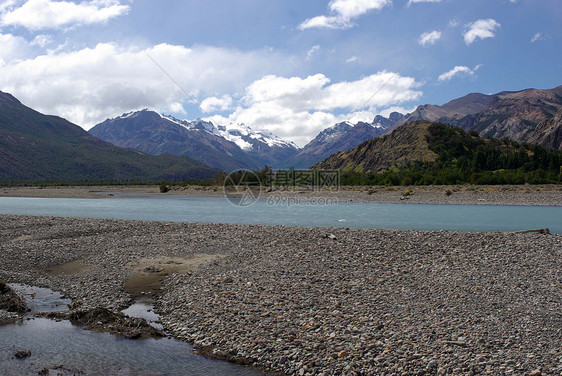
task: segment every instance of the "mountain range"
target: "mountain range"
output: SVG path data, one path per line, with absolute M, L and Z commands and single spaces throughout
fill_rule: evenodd
M 293 157 L 285 161 L 282 167 L 307 168 L 327 158 L 331 155 L 338 152 L 348 150 L 369 139 L 380 136 L 392 125 L 405 116 L 397 112 L 392 112 L 388 119 L 377 114 L 372 123 L 359 122 L 354 125 L 349 122 L 345 122 L 339 123 L 322 131 Z
M 522 144 L 507 139 L 481 138 L 476 131 L 466 132 L 459 127 L 419 120 L 407 123 L 388 135 L 371 139 L 350 150 L 338 153 L 315 165 L 314 169 L 327 170 L 340 169 L 344 184 L 363 185 L 378 185 L 475 184 L 499 184 L 552 183 L 559 184 L 562 180 L 561 166 L 562 162 L 562 151 L 550 150 L 538 145 Z
M 229 139 L 219 134 L 219 130 L 212 123 L 198 120 L 192 122 L 179 120 L 169 116 L 165 116 L 145 109 L 145 110 L 128 113 L 113 119 L 109 119 L 88 130 L 91 135 L 120 147 L 131 148 L 155 155 L 166 153 L 194 158 L 211 166 L 222 170 L 229 171 L 240 168 L 255 169 L 263 167 L 256 157 L 263 148 L 256 145 L 256 154 L 247 153 L 239 146 L 252 145 L 241 136 L 222 131 Z M 276 151 L 283 148 L 297 149 L 289 144 L 270 150 L 273 159 Z M 255 139 L 256 143 L 261 142 Z
M 132 148 L 155 155 L 166 153 L 189 156 L 213 167 L 228 171 L 239 169 L 260 169 L 267 165 L 276 168 L 307 168 L 334 153 L 352 148 L 364 141 L 381 135 L 391 125 L 404 116 L 395 112 L 388 118 L 377 116 L 371 124 L 360 122 L 354 125 L 348 122 L 340 123 L 326 129 L 302 149 L 293 143 L 282 139 L 267 131 L 257 131 L 243 124 L 216 125 L 211 122 L 198 119 L 193 121 L 181 120 L 145 109 L 145 110 L 128 113 L 113 119 L 108 119 L 90 129 L 89 134 L 118 146 Z
M 157 157 L 137 150 L 120 148 L 90 135 L 80 127 L 60 117 L 44 115 L 24 105 L 10 94 L 0 92 L 0 180 L 151 180 L 179 180 L 211 178 L 220 172 L 190 158 L 165 154 Z
M 483 137 L 506 138 L 519 142 L 540 145 L 549 149 L 562 150 L 562 86 L 547 90 L 532 89 L 494 94 L 473 93 L 441 105 L 422 105 L 406 116 L 394 111 L 388 118 L 377 116 L 370 122 L 341 122 L 325 129 L 302 148 L 267 131 L 257 131 L 244 124 L 217 125 L 200 119 L 191 121 L 178 119 L 149 110 L 135 111 L 100 123 L 87 132 L 78 126 L 58 117 L 45 115 L 25 106 L 9 94 L 0 92 L 0 179 L 119 180 L 135 179 L 150 180 L 205 178 L 215 175 L 220 171 L 230 171 L 242 168 L 260 169 L 267 165 L 276 168 L 308 168 L 340 152 L 353 153 L 358 161 L 363 154 L 362 167 L 369 164 L 368 150 L 382 145 L 388 156 L 377 155 L 379 166 L 388 167 L 384 159 L 399 161 L 417 153 L 425 158 L 431 157 L 431 153 L 427 153 L 421 132 L 410 134 L 405 142 L 396 143 L 381 136 L 395 133 L 400 139 L 403 126 L 418 120 L 444 123 L 464 130 L 476 132 Z M 362 144 L 362 150 L 353 149 Z M 336 168 L 349 167 L 347 163 Z M 330 167 L 336 165 L 333 158 Z
M 442 123 L 478 133 L 484 137 L 503 138 L 540 145 L 550 149 L 562 150 L 562 86 L 548 90 L 529 89 L 515 92 L 502 92 L 495 94 L 472 93 L 442 105 L 420 105 L 412 113 L 404 115 L 394 111 L 388 118 L 377 115 L 371 123 L 363 122 L 341 122 L 323 130 L 303 148 L 298 148 L 295 144 L 283 140 L 269 132 L 252 130 L 250 126 L 240 124 L 218 125 L 198 119 L 193 121 L 181 120 L 146 110 L 126 114 L 114 119 L 109 119 L 91 129 L 90 134 L 121 147 L 130 147 L 156 155 L 163 153 L 186 155 L 204 162 L 213 167 L 228 171 L 241 168 L 260 169 L 266 165 L 275 168 L 308 168 L 336 153 L 349 150 L 369 139 L 392 133 L 406 123 L 419 120 Z
M 473 93 L 451 101 L 441 106 L 433 105 L 418 106 L 416 110 L 401 119 L 388 128 L 385 134 L 390 133 L 404 124 L 412 121 L 423 120 L 434 122 L 439 122 L 449 125 L 459 127 L 467 131 L 476 130 L 482 137 L 505 138 L 519 142 L 526 142 L 540 145 L 550 149 L 562 150 L 562 131 L 560 120 L 562 113 L 562 85 L 552 89 L 546 90 L 530 89 L 513 92 L 501 92 L 497 94 L 489 95 Z

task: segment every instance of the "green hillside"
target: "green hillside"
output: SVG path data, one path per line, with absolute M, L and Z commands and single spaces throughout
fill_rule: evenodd
M 441 124 L 419 121 L 403 125 L 391 134 L 383 137 L 370 140 L 349 151 L 335 154 L 315 167 L 331 169 L 336 168 L 342 170 L 342 184 L 367 185 L 398 185 L 461 184 L 465 183 L 478 184 L 517 184 L 562 183 L 562 151 L 549 150 L 537 145 L 522 144 L 506 139 L 480 138 L 476 132 L 465 133 L 462 129 Z

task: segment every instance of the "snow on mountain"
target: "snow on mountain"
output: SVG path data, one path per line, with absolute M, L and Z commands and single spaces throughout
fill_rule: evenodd
M 231 123 L 227 125 L 216 125 L 212 122 L 200 119 L 192 120 L 180 120 L 170 115 L 160 114 L 145 109 L 145 110 L 124 114 L 117 118 L 108 120 L 122 120 L 131 121 L 135 119 L 139 120 L 142 116 L 145 122 L 148 117 L 152 116 L 164 121 L 173 128 L 175 126 L 181 127 L 183 131 L 187 130 L 192 135 L 188 137 L 192 140 L 203 138 L 210 141 L 214 139 L 219 142 L 227 142 L 237 146 L 240 150 L 259 163 L 273 166 L 297 153 L 299 149 L 297 145 L 292 142 L 284 140 L 270 132 L 266 130 L 257 131 L 244 124 Z M 153 130 L 158 132 L 158 127 Z
M 134 115 L 135 113 L 136 112 L 132 111 L 131 112 L 123 114 L 123 115 L 118 118 L 125 119 L 126 119 Z
M 152 116 L 161 121 L 165 121 L 171 134 L 189 132 L 181 137 L 189 139 L 192 144 L 203 140 L 207 147 L 211 147 L 217 142 L 223 144 L 227 143 L 240 152 L 255 161 L 255 165 L 261 166 L 266 165 L 281 168 L 289 167 L 306 168 L 326 158 L 336 152 L 350 149 L 370 138 L 379 136 L 392 124 L 404 115 L 394 112 L 387 118 L 380 116 L 376 116 L 372 123 L 360 122 L 356 124 L 346 121 L 334 125 L 323 130 L 302 149 L 292 142 L 284 140 L 267 130 L 255 130 L 246 124 L 232 123 L 224 125 L 214 123 L 200 119 L 192 120 L 180 120 L 172 116 L 153 113 L 147 110 L 123 114 L 120 118 L 124 120 L 146 122 L 147 117 Z M 159 142 L 155 143 L 160 151 L 164 147 L 159 138 L 154 136 Z M 151 131 L 155 133 L 163 132 L 163 128 L 156 127 Z M 206 161 L 207 163 L 219 165 L 216 159 Z M 197 147 L 190 151 L 192 155 L 197 156 Z M 175 126 L 181 127 L 182 132 L 174 131 Z M 175 141 L 180 136 L 170 136 Z M 140 116 L 146 120 L 141 121 Z
M 193 121 L 180 120 L 173 117 L 145 109 L 131 113 L 126 113 L 119 117 L 106 120 L 90 129 L 90 134 L 120 147 L 131 148 L 155 155 L 168 154 L 183 156 L 188 156 L 224 171 L 230 171 L 241 168 L 255 169 L 263 167 L 265 162 L 258 160 L 235 144 L 209 131 L 214 129 L 212 123 L 199 120 Z
M 325 143 L 339 137 L 349 131 L 354 125 L 348 121 L 338 123 L 332 126 L 325 129 L 317 135 L 317 137 L 310 142 L 321 143 Z
M 221 125 L 214 129 L 214 133 L 230 141 L 235 143 L 243 149 L 247 151 L 260 149 L 265 144 L 270 148 L 283 148 L 296 149 L 299 147 L 292 142 L 284 140 L 268 131 L 256 131 L 244 124 L 231 123 L 227 126 Z
M 242 149 L 246 151 L 251 151 L 259 149 L 261 144 L 265 144 L 271 148 L 277 147 L 282 148 L 298 149 L 297 145 L 290 141 L 286 141 L 266 130 L 260 131 L 254 131 L 251 127 L 244 124 L 231 123 L 227 126 L 223 125 L 216 125 L 212 122 L 199 119 L 191 121 L 187 120 L 179 120 L 172 116 L 159 114 L 162 118 L 181 126 L 189 130 L 203 130 L 218 136 L 236 144 Z M 126 114 L 121 118 L 126 118 L 130 114 Z
M 193 129 L 189 123 L 189 122 L 179 120 L 171 116 L 161 115 L 163 114 L 158 114 L 160 117 L 173 123 L 183 127 L 189 130 L 191 130 Z
M 384 130 L 388 129 L 391 126 L 398 121 L 402 119 L 405 115 L 402 114 L 397 112 L 393 112 L 388 116 L 390 117 L 386 118 L 380 115 L 377 115 L 374 119 L 372 123 L 372 125 L 376 128 Z
M 245 138 L 249 137 L 250 132 L 246 129 L 232 128 L 228 128 L 224 126 L 218 126 L 212 131 L 219 136 L 224 138 L 229 141 L 233 142 L 237 145 L 243 150 L 248 151 L 253 149 L 253 144 L 245 140 Z

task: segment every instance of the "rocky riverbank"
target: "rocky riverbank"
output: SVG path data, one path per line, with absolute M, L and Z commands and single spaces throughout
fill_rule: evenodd
M 0 325 L 4 325 L 16 322 L 22 318 L 23 314 L 29 310 L 26 304 L 22 298 L 6 284 L 6 282 L 0 279 Z
M 0 279 L 50 287 L 73 299 L 75 309 L 103 307 L 118 311 L 128 305 L 132 299 L 123 286 L 137 273 L 161 273 L 164 277 L 157 304 L 165 329 L 180 338 L 191 342 L 205 354 L 258 366 L 287 375 L 411 375 L 416 374 L 467 375 L 472 374 L 559 375 L 562 371 L 562 236 L 531 233 L 479 233 L 302 228 L 214 224 L 170 223 L 13 216 L 3 215 L 0 227 Z M 163 270 L 161 260 L 184 260 L 182 269 Z M 147 293 L 154 292 L 155 286 L 147 286 Z
M 399 187 L 365 186 L 343 186 L 333 190 L 322 190 L 286 189 L 270 190 L 263 188 L 254 192 L 255 197 L 279 201 L 298 200 L 298 202 L 309 200 L 327 199 L 342 202 L 392 203 L 411 204 L 442 204 L 465 205 L 517 205 L 562 206 L 562 185 L 526 185 L 484 186 L 456 185 L 454 186 L 421 186 Z M 162 195 L 158 186 L 100 186 L 96 187 L 30 187 L 0 188 L 0 197 L 31 197 L 78 198 L 144 197 L 154 195 Z M 223 186 L 172 186 L 166 195 L 189 195 L 223 197 L 225 194 Z

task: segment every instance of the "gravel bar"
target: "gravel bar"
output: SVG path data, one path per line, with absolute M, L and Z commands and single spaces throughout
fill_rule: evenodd
M 192 343 L 203 354 L 260 367 L 282 375 L 561 375 L 562 368 L 562 236 L 531 233 L 467 233 L 461 232 L 307 228 L 271 226 L 149 222 L 18 216 L 2 215 L 0 228 L 0 280 L 48 287 L 61 291 L 72 300 L 75 308 L 104 307 L 117 311 L 133 301 L 122 287 L 134 271 L 129 266 L 146 259 L 163 257 L 188 258 L 203 254 L 217 257 L 188 271 L 171 274 L 164 282 L 156 306 L 166 330 L 178 338 Z M 77 261 L 82 265 L 76 272 L 48 273 L 54 266 Z
M 484 185 L 480 186 L 472 185 L 449 185 L 447 186 L 394 186 L 390 187 L 378 186 L 342 186 L 336 189 L 308 190 L 301 187 L 269 190 L 263 187 L 259 190 L 255 190 L 254 195 L 264 199 L 285 199 L 289 198 L 301 200 L 330 199 L 335 199 L 339 202 L 394 203 L 405 204 L 440 204 L 463 205 L 496 205 L 541 206 L 562 206 L 562 185 L 512 185 L 494 186 Z M 83 187 L 30 187 L 0 188 L 0 197 L 80 198 L 144 197 L 159 195 L 159 186 L 93 186 Z M 172 186 L 170 191 L 164 195 L 177 195 L 223 197 L 225 194 L 223 186 Z

